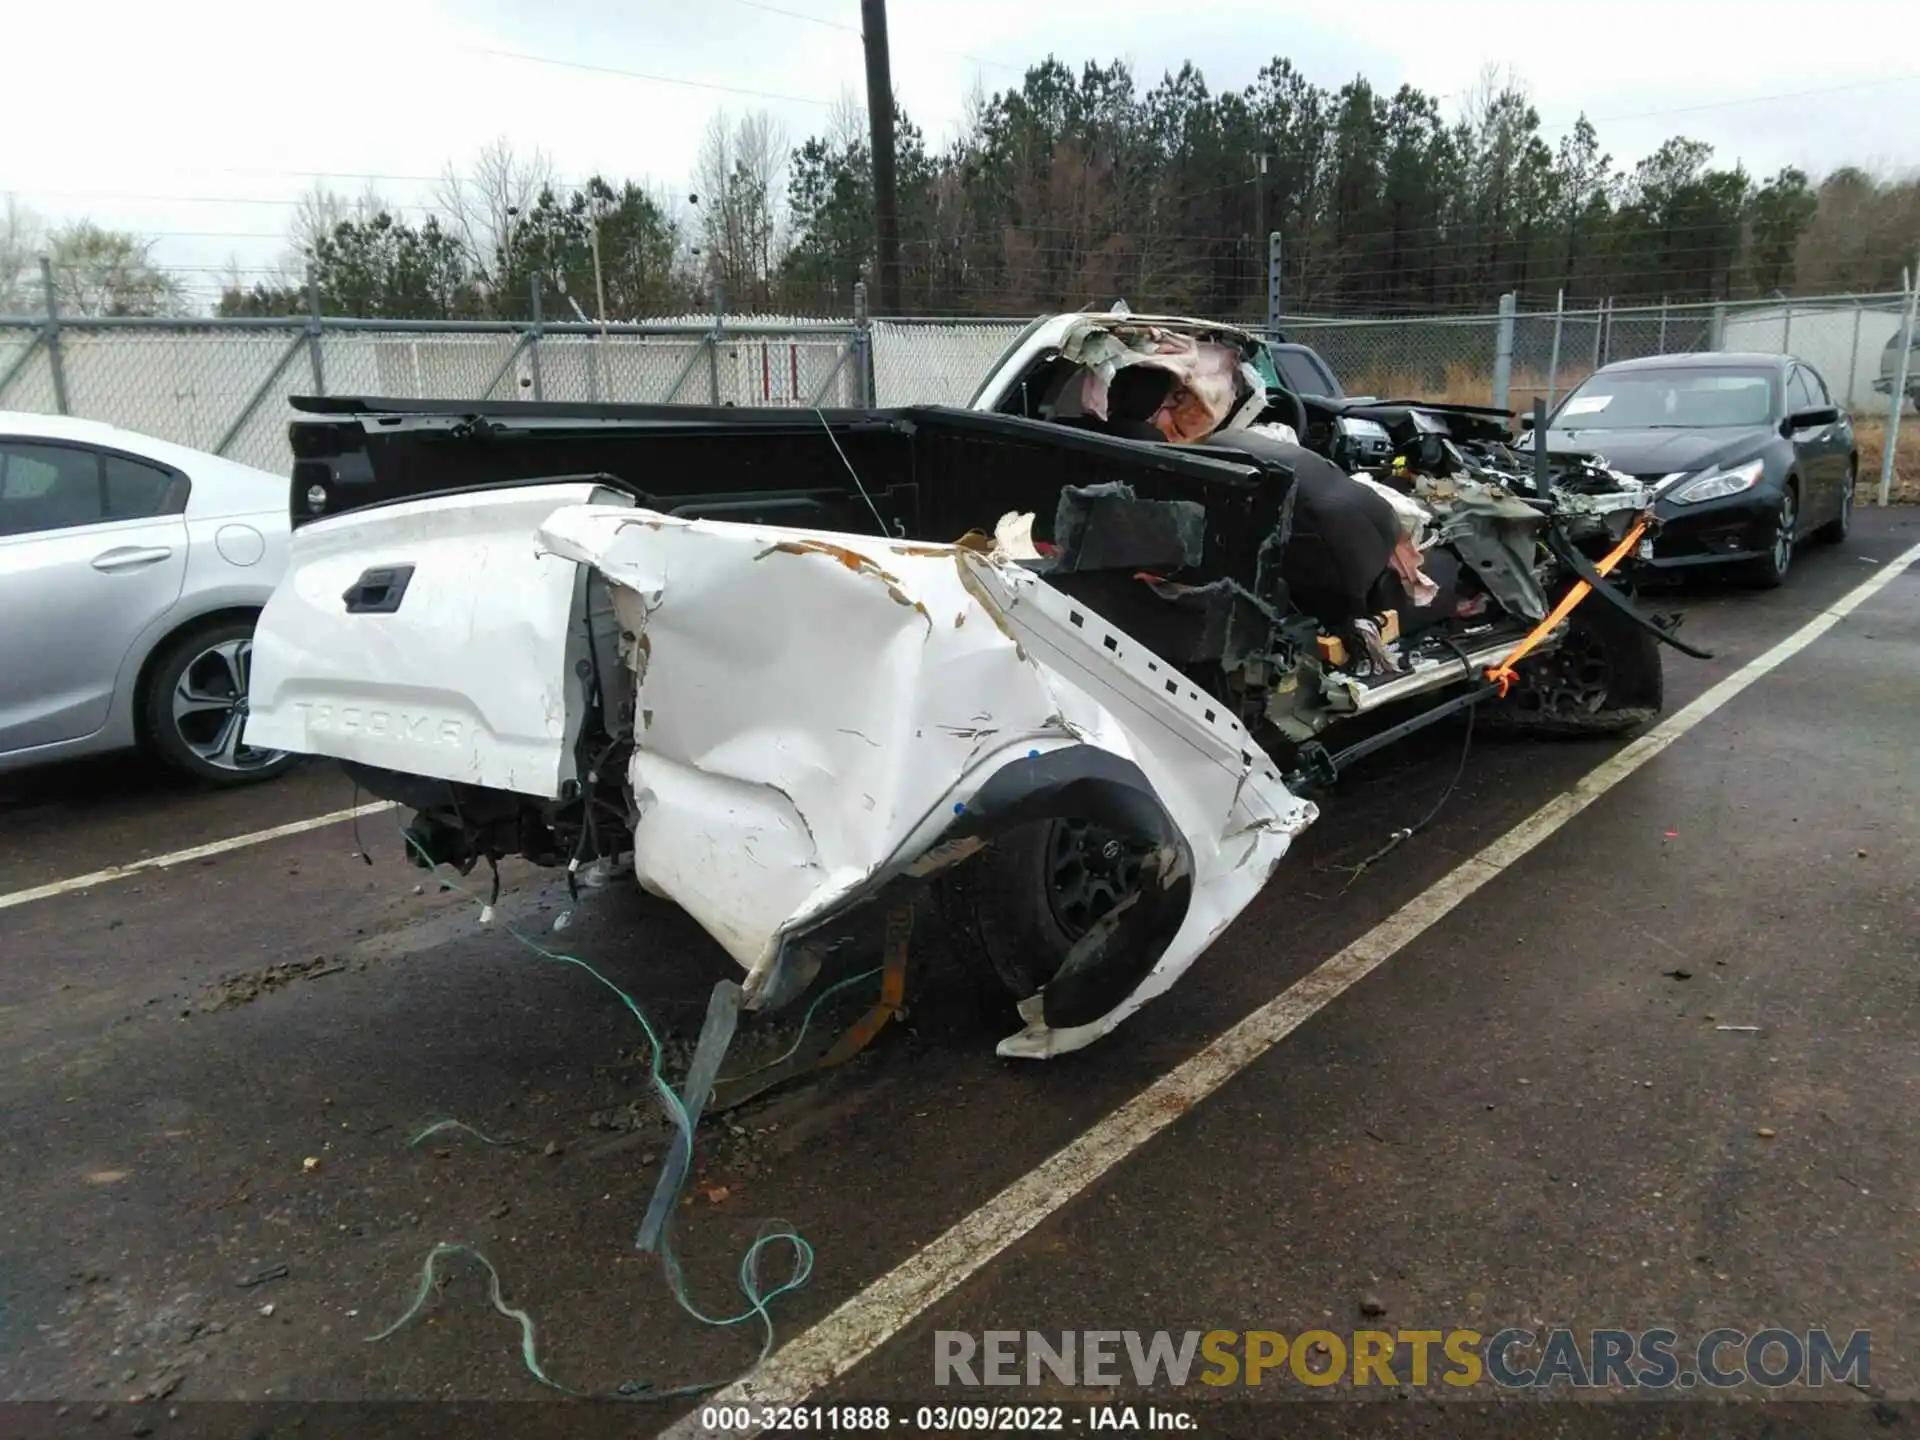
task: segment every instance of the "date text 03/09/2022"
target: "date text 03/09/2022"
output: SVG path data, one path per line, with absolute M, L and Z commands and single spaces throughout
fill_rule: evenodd
M 768 1434 L 806 1433 L 832 1435 L 890 1431 L 944 1434 L 963 1432 L 1000 1433 L 1103 1433 L 1125 1435 L 1156 1433 L 1196 1433 L 1199 1425 L 1187 1410 L 1127 1404 L 1074 1405 L 994 1405 L 940 1404 L 911 1406 L 879 1405 L 707 1406 L 700 1415 L 702 1429 L 717 1436 L 732 1432 Z

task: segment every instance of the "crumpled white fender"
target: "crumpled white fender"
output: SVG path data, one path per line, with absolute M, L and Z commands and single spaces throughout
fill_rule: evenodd
M 539 531 L 543 549 L 594 567 L 610 582 L 639 694 L 630 778 L 637 804 L 634 868 L 644 883 L 682 905 L 745 969 L 748 1004 L 761 997 L 786 943 L 909 871 L 923 873 L 978 846 L 940 843 L 985 815 L 981 794 L 1001 773 L 1093 746 L 1139 776 L 1185 845 L 1162 882 L 1191 881 L 1184 917 L 1149 972 L 1105 1013 L 1083 1023 L 1050 1028 L 1038 1003 L 1021 1007 L 1028 1026 L 1000 1043 L 1000 1054 L 1040 1058 L 1085 1046 L 1171 985 L 1258 892 L 1316 808 L 1292 794 L 1238 721 L 1165 662 L 1010 559 L 963 547 L 668 516 L 612 506 L 579 505 L 555 511 Z

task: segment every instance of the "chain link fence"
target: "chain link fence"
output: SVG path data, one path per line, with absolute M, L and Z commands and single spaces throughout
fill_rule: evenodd
M 322 394 L 421 399 L 847 407 L 869 403 L 866 329 L 850 321 L 813 323 L 717 316 L 700 324 L 522 326 L 488 322 L 386 322 L 298 317 L 284 320 L 0 319 L 0 409 L 92 418 L 278 472 L 289 469 L 290 396 Z
M 1604 364 L 1707 350 L 1794 356 L 1816 369 L 1836 404 L 1853 414 L 1862 483 L 1882 503 L 1920 498 L 1920 444 L 1903 421 L 1902 379 L 1920 371 L 1910 329 L 1914 292 L 1619 308 L 1609 302 L 1587 308 L 1502 314 L 1372 320 L 1293 316 L 1278 323 L 1288 338 L 1310 344 L 1325 356 L 1349 394 L 1489 404 L 1520 412 L 1530 411 L 1537 399 L 1550 407 Z M 1920 394 L 1920 381 L 1905 378 L 1905 396 Z
M 1890 342 L 1903 323 L 1906 295 L 1898 293 L 1642 307 L 1597 306 L 1516 313 L 1512 318 L 1508 404 L 1524 409 L 1536 394 L 1552 403 L 1601 366 L 1615 361 L 1714 350 L 1796 355 L 1821 371 L 1837 403 L 1857 413 L 1878 413 L 1887 407 L 1886 390 L 1876 388 Z M 1288 337 L 1311 345 L 1325 356 L 1349 393 L 1408 396 L 1472 403 L 1502 403 L 1495 393 L 1502 315 L 1414 317 L 1381 320 L 1298 316 L 1279 321 Z
M 973 321 L 874 321 L 872 325 L 872 364 L 876 404 L 887 406 L 923 404 L 965 406 L 1007 349 L 1024 331 L 1031 321 L 1010 319 Z
M 1426 398 L 1488 403 L 1500 316 L 1487 315 L 1409 319 L 1357 320 L 1282 316 L 1279 327 L 1287 340 L 1308 345 L 1324 357 L 1348 394 L 1390 398 Z
M 690 316 L 641 324 L 385 321 L 307 317 L 215 320 L 0 318 L 0 408 L 95 418 L 274 470 L 287 470 L 288 396 L 316 393 L 400 398 L 765 406 L 964 405 L 1029 322 L 1024 319 L 867 319 L 857 290 L 853 318 L 832 321 L 775 316 Z M 1610 305 L 1516 313 L 1510 296 L 1494 314 L 1383 319 L 1278 315 L 1280 332 L 1321 352 L 1349 394 L 1530 407 L 1536 397 L 1552 404 L 1602 364 L 1629 358 L 1717 349 L 1795 354 L 1820 371 L 1836 401 L 1862 417 L 1886 416 L 1885 453 L 1898 443 L 1898 413 L 1889 402 L 1888 360 L 1905 319 L 1907 296 L 1892 294 L 1630 308 Z

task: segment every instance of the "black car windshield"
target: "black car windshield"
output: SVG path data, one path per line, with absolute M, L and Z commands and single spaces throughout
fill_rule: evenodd
M 1596 374 L 1576 388 L 1553 419 L 1553 429 L 1571 430 L 1680 429 L 1750 427 L 1768 424 L 1773 409 L 1771 372 L 1758 369 L 1714 369 L 1691 367 Z

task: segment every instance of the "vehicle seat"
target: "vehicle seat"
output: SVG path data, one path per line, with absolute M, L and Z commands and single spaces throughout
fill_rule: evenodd
M 1108 387 L 1107 408 L 1108 414 L 1107 433 L 1120 438 L 1160 442 L 1165 440 L 1163 433 L 1151 423 L 1151 418 L 1162 407 L 1173 390 L 1175 379 L 1172 373 L 1158 366 L 1145 364 L 1133 364 L 1119 368 Z
M 1391 573 L 1390 558 L 1399 539 L 1399 520 L 1390 502 L 1366 486 L 1358 484 L 1330 460 L 1307 449 L 1263 435 L 1239 432 L 1207 441 L 1207 450 L 1243 454 L 1291 468 L 1296 489 L 1292 533 L 1281 558 L 1280 571 L 1296 607 L 1335 631 L 1379 610 L 1373 599 L 1383 575 Z

